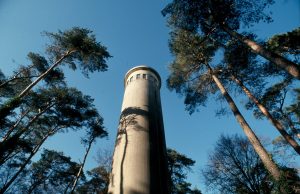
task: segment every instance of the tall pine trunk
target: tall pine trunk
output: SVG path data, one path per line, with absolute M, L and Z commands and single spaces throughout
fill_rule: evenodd
M 232 76 L 232 80 L 236 82 L 242 89 L 252 102 L 254 102 L 259 109 L 274 126 L 278 131 L 284 138 L 293 148 L 300 156 L 300 147 L 298 143 L 288 134 L 281 123 L 275 119 L 273 117 L 264 105 L 259 102 L 259 101 L 250 91 L 241 81 L 234 76 Z
M 22 128 L 21 131 L 18 132 L 11 137 L 11 138 L 16 136 L 19 137 L 35 122 L 38 118 L 48 110 L 54 106 L 56 104 L 54 103 L 50 105 L 49 105 L 45 108 L 42 110 L 31 119 L 30 120 L 25 127 Z M 18 121 L 10 128 L 8 133 L 6 134 L 1 143 L 6 141 L 7 139 L 8 141 L 9 136 L 16 127 L 18 126 L 19 122 L 20 120 L 21 122 L 22 118 L 28 114 L 29 110 L 24 114 L 23 114 L 19 120 L 19 121 Z
M 25 168 L 29 163 L 34 155 L 37 153 L 39 149 L 49 136 L 53 134 L 61 128 L 56 127 L 48 132 L 43 138 L 40 142 L 32 151 L 29 156 L 21 166 L 19 169 L 8 182 L 4 184 L 4 185 L 0 190 L 0 194 L 3 194 L 11 185 Z
M 207 64 L 206 63 L 207 68 L 215 83 L 219 89 L 226 100 L 236 119 L 242 128 L 248 139 L 252 145 L 254 149 L 262 161 L 264 165 L 271 175 L 276 181 L 280 181 L 281 175 L 280 171 L 268 153 L 264 148 L 255 134 L 239 110 L 235 103 L 218 78 L 213 72 L 212 68 Z
M 83 161 L 74 180 L 70 193 L 73 194 L 75 190 L 77 183 L 82 173 L 83 169 L 84 166 L 88 155 L 91 148 L 92 144 L 94 140 L 94 138 L 93 138 L 89 141 L 88 146 L 85 153 Z
M 255 53 L 274 63 L 275 64 L 286 71 L 295 78 L 300 80 L 300 66 L 293 62 L 275 53 L 268 50 L 254 41 L 242 35 L 235 31 L 234 31 L 227 26 L 225 25 L 221 25 L 221 28 L 226 32 L 232 37 L 238 40 L 248 46 Z

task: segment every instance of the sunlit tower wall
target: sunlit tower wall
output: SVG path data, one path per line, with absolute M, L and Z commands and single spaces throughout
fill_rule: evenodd
M 125 75 L 124 84 L 125 89 L 122 107 L 112 164 L 112 171 L 110 177 L 109 194 L 169 194 L 169 182 L 170 178 L 168 173 L 167 166 L 166 147 L 163 122 L 160 95 L 161 79 L 158 73 L 152 68 L 145 66 L 138 66 L 129 70 Z

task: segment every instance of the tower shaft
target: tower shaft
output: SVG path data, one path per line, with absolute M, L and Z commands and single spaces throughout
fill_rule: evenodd
M 114 194 L 169 194 L 169 176 L 167 170 L 167 164 L 166 149 L 162 114 L 160 96 L 160 88 L 161 82 L 159 74 L 153 68 L 142 66 L 138 66 L 128 71 L 124 81 L 125 89 L 120 119 L 113 158 L 111 178 L 110 178 L 109 193 Z

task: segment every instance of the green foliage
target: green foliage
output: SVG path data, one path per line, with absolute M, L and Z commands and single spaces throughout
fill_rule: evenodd
M 297 124 L 300 125 L 300 88 L 296 88 L 295 90 L 294 88 L 294 91 L 296 95 L 295 95 L 296 97 L 295 102 L 294 102 L 286 108 L 287 112 L 291 114 L 294 114 L 297 118 Z
M 47 60 L 42 56 L 38 54 L 31 52 L 29 52 L 27 56 L 28 56 L 29 60 L 31 61 L 33 66 L 36 68 L 38 72 L 42 73 L 46 71 L 49 67 Z
M 14 167 L 11 172 L 13 173 L 18 170 L 19 166 L 24 164 L 24 163 L 34 150 L 39 148 L 44 143 L 43 139 L 56 134 L 56 133 L 70 130 L 83 130 L 94 137 L 93 142 L 97 137 L 100 138 L 105 137 L 107 134 L 103 126 L 103 119 L 93 105 L 93 100 L 90 96 L 84 95 L 79 91 L 74 88 L 60 87 L 58 88 L 53 87 L 49 88 L 43 88 L 39 89 L 35 92 L 31 92 L 26 98 L 26 101 L 22 104 L 21 109 L 29 111 L 27 113 L 6 140 L 1 142 L 0 149 L 0 171 L 12 162 L 17 161 L 21 164 Z M 9 125 L 8 128 L 0 132 L 4 134 L 9 132 Z M 16 159 L 22 156 L 23 160 Z
M 261 71 L 261 68 L 256 58 L 256 55 L 244 44 L 236 40 L 231 40 L 226 43 L 226 45 L 223 45 L 224 51 L 224 55 L 223 59 L 224 67 L 228 71 L 230 71 L 230 74 L 237 76 L 238 78 L 242 78 L 246 76 L 251 77 L 249 76 L 254 74 L 259 75 L 259 71 Z M 255 38 L 255 34 L 244 34 L 245 36 L 250 37 L 253 39 Z
M 184 29 L 192 33 L 200 35 L 218 42 L 220 48 L 221 47 L 234 39 L 239 40 L 235 42 L 242 42 L 250 48 L 250 45 L 243 41 L 247 39 L 254 40 L 256 37 L 251 34 L 245 33 L 238 34 L 237 31 L 242 28 L 249 27 L 262 21 L 267 22 L 271 22 L 272 20 L 268 11 L 267 8 L 275 2 L 274 0 L 215 0 L 206 1 L 185 0 L 174 0 L 163 9 L 162 14 L 167 17 L 168 24 L 174 32 L 179 29 Z M 299 71 L 296 64 L 290 61 L 289 63 L 285 58 L 278 56 L 274 53 L 279 51 L 279 46 L 283 40 L 285 46 L 280 46 L 281 49 L 291 48 L 296 57 L 295 51 L 299 50 L 297 45 L 298 43 L 299 30 L 295 30 L 285 35 L 278 35 L 271 39 L 270 38 L 269 44 L 259 43 L 274 52 L 270 52 L 263 47 L 260 47 L 261 52 L 257 52 L 256 50 L 251 48 L 254 52 L 273 62 L 271 66 L 282 68 L 286 66 L 295 68 L 297 72 Z M 277 60 L 281 60 L 284 65 L 278 62 Z M 288 71 L 295 76 L 294 72 Z M 293 40 L 294 44 L 289 40 Z M 271 56 L 270 58 L 266 53 Z
M 22 101 L 19 97 L 15 97 L 13 98 L 12 98 L 7 102 L 3 105 L 2 106 L 0 109 L 0 115 L 11 115 L 13 114 L 13 110 L 19 106 Z M 4 117 L 0 116 L 0 126 L 1 128 L 6 126 L 9 121 L 6 117 Z
M 77 187 L 75 193 L 85 194 L 86 193 L 90 193 L 107 194 L 108 190 L 109 181 L 111 169 L 112 161 L 112 152 L 109 150 L 102 150 L 97 153 L 96 158 L 98 165 L 97 167 L 92 169 L 92 170 L 87 171 L 86 176 L 87 174 L 87 179 L 81 184 Z
M 10 77 L 6 77 L 3 73 L 1 73 L 0 90 L 0 128 L 6 128 L 9 123 L 9 118 L 5 118 L 8 116 L 15 116 L 14 113 L 15 115 L 14 109 L 18 108 L 23 101 L 24 103 L 24 100 L 23 100 L 17 96 L 28 84 L 30 84 L 31 80 L 35 75 L 35 73 L 32 66 L 19 66 L 17 70 L 14 71 L 14 75 Z
M 254 41 L 253 36 L 247 36 L 247 34 L 237 32 L 243 27 L 249 27 L 261 21 L 268 22 L 272 21 L 270 14 L 264 10 L 274 3 L 274 0 L 211 0 L 207 1 L 185 0 L 175 0 L 170 3 L 163 9 L 162 14 L 168 18 L 168 23 L 174 32 L 179 29 L 187 30 L 192 33 L 200 35 L 218 42 L 219 46 L 226 45 L 230 40 L 235 39 L 244 44 L 257 54 L 272 62 L 271 64 L 276 67 L 283 69 L 295 78 L 299 79 L 300 70 L 298 65 L 287 58 L 279 55 L 265 48 L 260 44 Z
M 88 193 L 107 194 L 108 190 L 109 178 L 109 172 L 105 167 L 101 166 L 100 166 L 88 171 L 87 170 L 87 175 L 89 178 L 90 179 L 86 181 L 80 186 L 76 190 L 77 193 L 83 194 Z
M 263 95 L 261 95 L 260 100 L 261 103 L 270 110 L 274 110 L 282 108 L 285 98 L 288 89 L 287 87 L 289 86 L 290 82 L 290 80 L 283 80 L 282 82 L 274 84 L 274 85 L 268 88 L 267 89 Z M 255 107 L 254 114 L 256 118 L 260 118 L 263 116 L 261 112 L 256 108 Z M 273 114 L 274 117 L 278 119 L 280 118 L 280 110 L 279 110 Z M 250 106 L 253 104 L 249 104 L 248 103 L 247 108 L 254 108 Z
M 196 35 L 184 30 L 178 30 L 172 34 L 170 42 L 170 48 L 172 53 L 175 57 L 174 61 L 170 64 L 169 68 L 171 73 L 167 80 L 167 84 L 169 89 L 173 90 L 173 88 L 176 92 L 185 96 L 185 100 L 186 108 L 191 114 L 196 110 L 197 106 L 204 106 L 209 94 L 213 94 L 218 90 L 212 82 L 211 76 L 206 72 L 205 64 L 211 61 L 216 49 L 215 45 L 210 41 L 200 36 Z
M 0 85 L 0 102 L 5 100 L 8 98 L 12 98 L 16 96 L 33 81 L 33 78 L 35 78 L 39 76 L 43 71 L 46 67 L 43 65 L 47 65 L 48 63 L 44 61 L 45 59 L 39 55 L 34 53 L 29 53 L 28 57 L 32 64 L 30 65 L 25 66 L 21 65 L 15 70 L 14 71 L 12 76 L 8 77 L 6 77 L 3 73 L 3 77 L 1 78 Z M 62 71 L 58 69 L 56 69 L 48 76 L 47 76 L 45 81 L 46 85 L 55 85 L 53 84 L 59 85 L 59 84 L 63 85 L 64 83 L 64 75 Z M 38 62 L 39 60 L 44 62 Z
M 53 127 L 55 122 L 59 126 L 64 126 L 64 128 L 78 128 L 83 126 L 94 129 L 93 131 L 100 137 L 106 136 L 106 133 L 102 126 L 103 120 L 94 107 L 88 108 L 93 101 L 89 96 L 80 97 L 83 95 L 74 89 L 67 92 L 65 86 L 63 72 L 58 68 L 48 72 L 43 79 L 48 86 L 53 88 L 47 89 L 42 89 L 36 93 L 32 91 L 30 96 L 25 98 L 14 97 L 4 103 L 0 109 L 0 116 L 1 125 L 4 129 L 6 124 L 10 121 L 6 117 L 15 113 L 14 109 L 19 108 L 23 110 L 35 108 L 35 112 L 30 113 L 29 116 L 40 111 L 45 107 L 55 101 L 54 107 L 57 111 L 56 113 L 50 110 L 50 114 L 47 119 L 51 121 Z M 97 42 L 94 35 L 89 30 L 80 28 L 73 28 L 72 30 L 56 33 L 45 33 L 52 38 L 52 45 L 48 46 L 48 53 L 53 57 L 55 54 L 57 59 L 66 53 L 61 52 L 68 52 L 68 57 L 65 62 L 78 63 L 82 68 L 85 74 L 95 71 L 103 71 L 107 69 L 106 58 L 110 57 L 104 46 Z M 50 67 L 47 60 L 41 55 L 29 52 L 28 57 L 33 64 L 27 67 L 20 67 L 14 77 L 5 82 L 5 90 L 11 89 L 10 96 L 6 94 L 5 97 L 16 96 L 15 88 L 23 88 L 18 91 L 22 91 L 27 85 L 19 83 L 30 83 L 33 77 L 37 77 L 49 70 Z M 21 135 L 17 133 L 13 136 L 18 138 Z M 5 150 L 3 146 L 0 150 Z M 97 124 L 94 123 L 96 118 Z M 39 121 L 43 121 L 41 117 Z M 27 117 L 28 121 L 31 119 Z M 49 128 L 51 125 L 47 124 Z
M 290 168 L 283 166 L 285 167 L 281 167 L 283 174 L 280 181 L 274 183 L 276 188 L 283 188 L 287 194 L 295 194 L 299 193 L 300 189 L 300 178 L 296 169 L 292 168 Z M 273 193 L 278 194 L 282 193 L 278 190 Z
M 238 29 L 225 22 L 218 21 L 217 15 L 213 15 L 211 20 L 217 20 L 213 22 L 219 26 L 212 26 L 213 30 L 210 32 L 204 32 L 200 24 L 200 29 L 189 29 L 188 27 L 176 26 L 173 22 L 170 44 L 170 49 L 175 58 L 170 67 L 171 74 L 167 81 L 168 87 L 185 96 L 185 102 L 186 108 L 191 114 L 201 106 L 205 106 L 208 96 L 216 94 L 217 90 L 216 85 L 220 90 L 221 96 L 227 101 L 233 113 L 243 129 L 249 135 L 248 131 L 252 130 L 243 117 L 229 94 L 232 89 L 237 89 L 239 95 L 243 89 L 252 101 L 259 103 L 255 98 L 255 95 L 260 93 L 265 87 L 265 75 L 262 66 L 251 51 L 254 50 L 243 40 L 251 41 L 246 38 L 254 39 L 255 35 L 246 33 L 237 35 L 232 30 Z M 270 169 L 275 169 L 276 173 L 271 175 L 279 179 L 280 173 L 274 162 L 269 158 L 267 153 L 255 135 L 248 139 L 255 139 L 256 143 L 251 141 L 263 160 L 265 165 L 272 164 L 273 167 L 267 166 L 270 172 L 274 172 Z M 174 1 L 173 4 L 176 14 L 174 15 L 185 19 L 189 17 L 193 18 L 198 17 L 189 11 L 184 13 L 185 9 L 190 9 L 191 4 L 184 6 L 182 2 L 189 3 L 193 1 Z M 222 47 L 223 59 L 220 64 L 216 64 L 218 61 L 212 59 L 216 56 Z M 223 37 L 219 34 L 223 30 L 235 39 Z M 249 86 L 253 89 L 254 94 L 246 88 Z M 186 20 L 187 25 L 193 25 L 193 22 L 190 23 Z
M 274 84 L 265 89 L 259 98 L 259 100 L 270 112 L 273 118 L 274 118 L 281 122 L 285 127 L 289 134 L 296 137 L 297 140 L 300 134 L 299 103 L 299 95 L 297 95 L 298 89 L 291 89 L 292 83 L 292 79 L 285 79 L 280 82 Z M 245 108 L 253 109 L 253 113 L 256 118 L 261 119 L 263 118 L 263 115 L 259 109 L 252 103 L 247 103 Z M 292 102 L 289 98 L 289 95 L 293 95 L 297 97 Z
M 85 76 L 96 71 L 106 71 L 107 67 L 106 60 L 111 57 L 105 46 L 98 42 L 90 30 L 82 28 L 76 27 L 69 30 L 53 33 L 46 32 L 45 35 L 52 39 L 47 48 L 48 58 L 31 52 L 27 55 L 32 65 L 26 66 L 20 66 L 14 73 L 14 75 L 8 78 L 0 71 L 0 125 L 2 129 L 0 133 L 2 140 L 0 143 L 0 172 L 5 174 L 6 178 L 1 176 L 0 179 L 5 180 L 1 184 L 1 192 L 6 192 L 9 187 L 13 184 L 17 184 L 21 181 L 17 176 L 28 174 L 30 176 L 17 191 L 32 192 L 62 193 L 72 188 L 73 180 L 78 178 L 77 174 L 80 168 L 84 163 L 79 166 L 61 153 L 45 150 L 41 156 L 41 160 L 33 164 L 30 168 L 26 169 L 32 158 L 38 151 L 47 138 L 54 135 L 59 132 L 66 132 L 69 130 L 85 130 L 86 136 L 82 138 L 82 143 L 88 148 L 84 158 L 85 160 L 92 143 L 98 138 L 102 138 L 108 135 L 103 125 L 103 119 L 93 104 L 93 100 L 90 96 L 84 95 L 75 88 L 68 88 L 65 83 L 63 71 L 56 66 L 63 64 L 68 64 L 73 69 L 79 68 Z M 42 82 L 37 90 L 32 88 L 41 81 Z
M 31 68 L 32 74 L 36 74 L 37 76 L 47 71 L 50 67 L 47 60 L 42 56 L 38 54 L 30 52 L 29 51 L 28 57 L 32 64 L 32 66 Z M 54 85 L 55 84 L 64 84 L 64 75 L 62 71 L 58 68 L 56 68 L 49 72 L 45 78 L 44 77 L 44 81 L 48 84 Z
M 55 33 L 44 32 L 51 40 L 52 44 L 48 45 L 47 50 L 52 65 L 49 65 L 45 57 L 31 52 L 27 55 L 30 61 L 31 59 L 32 65 L 27 67 L 25 72 L 29 72 L 29 76 L 27 78 L 31 78 L 32 71 L 36 73 L 38 78 L 32 82 L 30 79 L 30 83 L 21 89 L 20 93 L 13 95 L 22 98 L 27 95 L 32 88 L 42 80 L 46 82 L 49 85 L 53 85 L 64 84 L 63 80 L 64 78 L 63 72 L 56 67 L 61 64 L 68 64 L 73 69 L 80 68 L 85 76 L 88 77 L 89 73 L 92 73 L 96 71 L 106 71 L 107 67 L 106 60 L 111 57 L 106 48 L 97 41 L 91 30 L 75 27 L 70 30 L 62 31 Z M 18 106 L 21 104 L 15 104 L 19 101 L 14 101 L 15 106 L 8 106 L 5 104 L 0 106 L 0 126 L 5 123 L 5 118 Z M 24 72 L 22 71 L 16 75 Z M 32 70 L 33 66 L 35 70 Z
M 16 147 L 22 135 L 26 132 L 26 134 L 31 133 L 31 137 L 42 136 L 48 133 L 49 130 L 55 128 L 61 128 L 61 130 L 59 131 L 71 129 L 75 130 L 84 129 L 91 135 L 95 135 L 98 137 L 103 137 L 107 135 L 107 133 L 104 129 L 103 124 L 103 119 L 93 105 L 93 100 L 90 96 L 84 95 L 79 91 L 77 89 L 64 87 L 54 88 L 47 89 L 41 89 L 36 92 L 32 92 L 27 98 L 26 102 L 22 105 L 22 109 L 31 110 L 29 114 L 23 119 L 24 124 L 20 124 L 15 134 L 5 141 L 1 143 L 0 156 L 5 151 L 14 150 L 9 147 Z M 33 124 L 29 122 L 37 115 L 40 115 L 34 120 Z M 45 109 L 45 112 L 41 115 L 38 114 Z M 14 142 L 12 144 L 8 142 Z
M 32 164 L 28 169 L 28 173 L 26 177 L 22 177 L 26 180 L 23 181 L 23 192 L 34 193 L 45 193 L 43 192 L 52 193 L 62 193 L 67 189 L 74 178 L 78 170 L 79 166 L 76 162 L 71 161 L 71 158 L 66 156 L 61 152 L 50 150 L 44 149 L 40 159 L 36 162 L 32 163 Z M 85 179 L 84 174 L 81 178 L 82 182 Z
M 300 57 L 300 50 L 299 45 L 300 45 L 299 41 L 300 37 L 300 28 L 297 28 L 293 30 L 292 31 L 280 34 L 277 34 L 269 38 L 264 45 L 271 51 L 276 53 L 287 58 L 292 61 L 296 64 L 299 64 L 300 60 L 299 55 Z M 268 62 L 266 63 L 265 64 L 265 68 L 264 73 L 265 75 L 277 77 L 276 76 L 284 77 L 284 79 L 291 79 L 289 74 L 288 74 L 280 68 L 276 67 L 273 63 L 269 62 Z
M 265 64 L 261 62 L 257 59 L 257 55 L 252 52 L 251 49 L 244 44 L 234 39 L 232 39 L 225 44 L 227 45 L 222 45 L 223 49 L 224 49 L 223 58 L 220 62 L 215 68 L 215 71 L 222 83 L 227 86 L 228 89 L 235 89 L 237 95 L 244 93 L 241 87 L 237 84 L 235 80 L 237 80 L 245 86 L 250 89 L 253 96 L 260 96 L 265 87 L 267 83 L 267 75 L 264 70 L 265 68 Z M 255 34 L 243 34 L 253 39 L 255 38 Z
M 167 150 L 168 167 L 171 177 L 172 182 L 171 189 L 171 194 L 201 194 L 201 191 L 196 188 L 191 189 L 191 184 L 186 181 L 187 177 L 187 173 L 191 171 L 191 167 L 195 164 L 195 161 L 182 154 L 181 154 L 176 151 L 172 149 Z M 87 172 L 87 180 L 80 185 L 76 190 L 76 192 L 81 193 L 93 193 L 106 194 L 108 189 L 109 179 L 109 173 L 111 170 L 112 157 L 110 152 L 100 152 L 97 160 L 99 164 L 99 166 Z
M 200 31 L 206 34 L 210 33 L 212 28 L 217 27 L 225 22 L 229 27 L 235 30 L 239 29 L 241 25 L 248 27 L 260 21 L 264 21 L 268 22 L 272 21 L 269 13 L 265 13 L 264 10 L 275 1 L 271 0 L 214 0 L 208 1 L 186 0 L 174 0 L 170 3 L 163 9 L 162 13 L 164 16 L 168 16 L 168 21 L 169 25 L 176 28 L 180 28 L 198 32 Z M 215 36 L 224 37 L 221 31 L 218 30 L 218 35 Z
M 279 34 L 275 35 L 268 40 L 267 43 L 268 48 L 280 54 L 288 53 L 296 56 L 300 54 L 300 44 L 299 40 L 300 36 L 300 28 L 298 27 L 290 32 L 282 33 L 284 34 Z
M 195 161 L 182 154 L 181 154 L 176 151 L 172 149 L 167 149 L 168 164 L 168 168 L 171 176 L 171 193 L 174 194 L 201 194 L 201 191 L 195 188 L 196 189 L 191 189 L 191 184 L 187 182 L 186 181 L 188 172 L 191 171 L 191 167 L 195 164 Z
M 62 57 L 62 56 L 70 54 L 64 61 L 63 63 L 68 65 L 74 70 L 79 67 L 82 71 L 85 76 L 88 76 L 88 72 L 101 71 L 106 71 L 107 67 L 106 60 L 111 57 L 107 50 L 105 46 L 100 43 L 96 41 L 96 37 L 92 33 L 92 31 L 84 28 L 75 27 L 70 30 L 62 31 L 55 33 L 45 32 L 45 35 L 49 37 L 52 43 L 47 47 L 47 52 L 50 56 L 53 63 Z

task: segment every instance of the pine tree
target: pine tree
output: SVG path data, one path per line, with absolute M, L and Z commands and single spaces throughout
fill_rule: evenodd
M 251 51 L 261 56 L 270 61 L 275 65 L 283 69 L 296 79 L 300 79 L 300 66 L 292 61 L 275 52 L 273 52 L 249 37 L 237 32 L 243 27 L 249 27 L 256 23 L 263 21 L 268 22 L 272 21 L 270 14 L 263 10 L 275 2 L 272 0 L 210 0 L 205 1 L 189 0 L 174 0 L 166 6 L 162 12 L 164 16 L 168 16 L 168 24 L 174 29 L 184 29 L 193 32 L 193 33 L 203 35 L 207 38 L 211 37 L 225 44 L 229 39 L 235 39 L 242 43 L 251 49 Z
M 221 94 L 228 104 L 233 114 L 238 122 L 265 166 L 274 179 L 279 181 L 281 176 L 281 172 L 259 140 L 239 110 L 234 101 L 221 81 L 218 77 L 217 70 L 213 69 L 210 63 L 218 47 L 211 41 L 197 35 L 195 35 L 187 31 L 182 31 L 180 30 L 173 33 L 170 43 L 170 48 L 175 57 L 174 61 L 170 66 L 171 73 L 168 79 L 168 87 L 185 96 L 185 103 L 189 111 L 192 112 L 200 105 L 205 105 L 209 95 L 214 94 L 219 90 Z
M 51 43 L 46 49 L 51 65 L 48 65 L 48 61 L 43 57 L 39 55 L 31 53 L 30 52 L 28 56 L 37 67 L 39 71 L 42 71 L 41 74 L 24 89 L 17 95 L 11 98 L 0 107 L 0 124 L 4 123 L 4 118 L 13 113 L 11 112 L 20 105 L 23 99 L 33 87 L 39 83 L 42 79 L 46 82 L 50 80 L 55 73 L 57 66 L 62 65 L 67 65 L 74 70 L 79 67 L 87 78 L 90 73 L 97 71 L 106 71 L 107 67 L 106 60 L 111 57 L 106 48 L 98 42 L 97 42 L 95 37 L 90 30 L 77 27 L 75 27 L 70 30 L 60 31 L 58 33 L 54 33 L 44 32 L 51 39 Z

